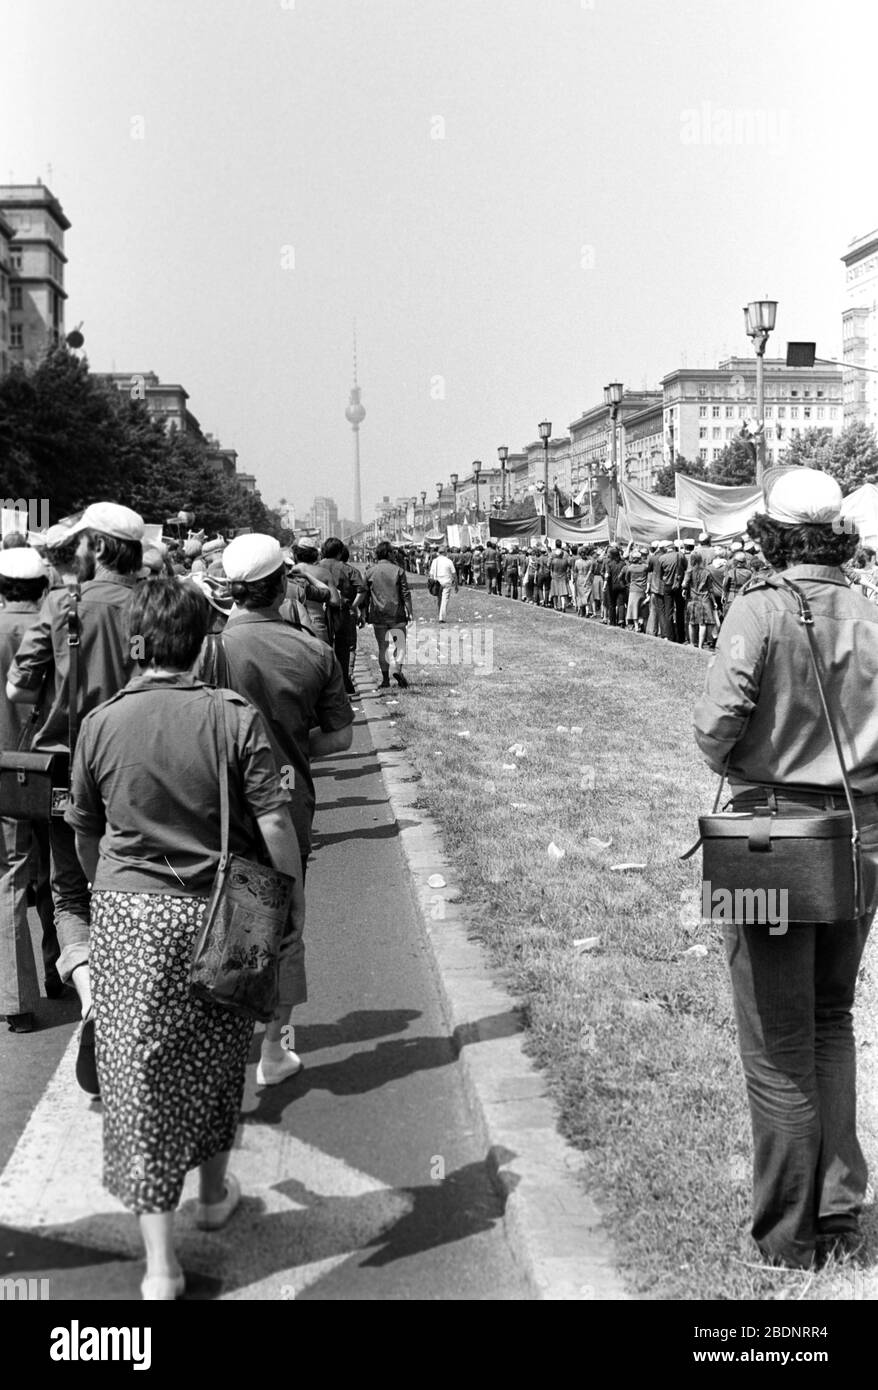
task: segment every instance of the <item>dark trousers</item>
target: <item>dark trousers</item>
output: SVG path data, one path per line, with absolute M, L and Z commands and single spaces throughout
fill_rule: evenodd
M 517 571 L 508 571 L 506 577 L 507 596 L 517 600 L 518 597 L 518 575 Z
M 857 975 L 872 918 L 871 912 L 860 921 L 840 924 L 790 924 L 786 933 L 771 935 L 766 925 L 724 926 L 741 1058 L 748 1095 L 753 1139 L 753 1236 L 765 1257 L 806 1268 L 813 1258 L 817 1236 L 856 1232 L 866 1190 L 867 1167 L 856 1133 L 856 1061 L 852 1014 Z M 874 861 L 878 839 L 875 804 L 862 814 L 864 853 Z M 802 814 L 801 798 L 787 804 L 778 792 L 777 808 Z M 733 802 L 735 810 L 749 809 L 754 803 L 752 795 Z
M 334 651 L 341 667 L 346 684 L 350 681 L 350 673 L 352 644 L 355 651 L 356 641 L 356 627 L 352 627 L 349 612 L 343 612 L 337 619 L 333 642 Z
M 656 606 L 658 632 L 661 637 L 668 638 L 673 638 L 674 615 L 673 610 L 673 599 L 671 593 L 653 594 L 653 602 Z
M 686 609 L 686 602 L 681 590 L 674 590 L 672 596 L 674 630 L 672 636 L 679 643 L 685 642 L 687 634 L 685 617 Z

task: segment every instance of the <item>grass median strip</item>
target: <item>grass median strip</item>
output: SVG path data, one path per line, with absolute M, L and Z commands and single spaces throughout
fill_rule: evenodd
M 874 1275 L 849 1263 L 833 1263 L 816 1275 L 762 1269 L 749 1237 L 750 1145 L 748 1114 L 737 1054 L 721 927 L 701 922 L 700 855 L 684 864 L 677 857 L 696 838 L 698 812 L 711 804 L 715 782 L 696 754 L 690 716 L 708 658 L 691 650 L 469 590 L 452 598 L 447 627 L 435 626 L 435 604 L 416 586 L 415 629 L 406 669 L 411 685 L 392 712 L 396 734 L 420 774 L 420 801 L 440 825 L 480 937 L 521 1003 L 533 1057 L 545 1069 L 558 1104 L 562 1131 L 584 1154 L 590 1189 L 600 1201 L 634 1294 L 658 1299 L 757 1298 L 849 1299 L 876 1296 Z M 878 1121 L 872 1053 L 861 1048 L 862 1137 L 871 1167 L 878 1161 Z M 860 1032 L 877 1047 L 874 948 L 869 946 L 861 984 Z M 863 1223 L 874 1260 L 878 1247 L 874 1208 Z

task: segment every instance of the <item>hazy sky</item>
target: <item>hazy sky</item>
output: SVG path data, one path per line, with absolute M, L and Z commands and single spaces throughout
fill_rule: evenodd
M 357 318 L 365 421 L 361 433 L 365 519 L 381 495 L 414 494 L 479 459 L 494 463 L 498 443 L 522 448 L 546 414 L 560 434 L 610 379 L 652 387 L 679 363 L 711 365 L 724 353 L 751 353 L 740 306 L 765 294 L 780 301 L 775 349 L 794 339 L 816 339 L 821 356 L 840 355 L 841 251 L 878 223 L 874 144 L 875 3 L 868 0 L 335 0 L 0 0 L 0 181 L 47 181 L 70 217 L 67 328 L 82 320 L 93 370 L 150 371 L 185 386 L 201 426 L 235 448 L 271 504 L 283 494 L 304 511 L 316 493 L 334 495 L 344 515 L 352 511 L 352 435 L 344 417 L 351 381 L 352 319 Z

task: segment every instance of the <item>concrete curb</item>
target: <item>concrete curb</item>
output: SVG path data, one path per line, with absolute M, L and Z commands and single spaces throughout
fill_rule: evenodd
M 397 743 L 391 715 L 376 690 L 378 668 L 360 646 L 356 662 L 357 700 L 367 720 L 410 874 L 450 1029 L 455 1042 L 468 1099 L 497 1186 L 505 1199 L 504 1220 L 507 1239 L 534 1298 L 549 1300 L 629 1300 L 599 1210 L 585 1189 L 583 1156 L 558 1135 L 556 1110 L 544 1077 L 525 1054 L 514 998 L 505 990 L 470 933 L 471 919 L 460 899 L 460 883 L 446 854 L 440 831 L 430 816 L 417 808 L 417 771 Z M 430 886 L 428 879 L 439 874 L 444 886 Z M 405 700 L 395 687 L 387 695 Z

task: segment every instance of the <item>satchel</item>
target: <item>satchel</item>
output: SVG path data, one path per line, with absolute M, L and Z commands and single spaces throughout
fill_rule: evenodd
M 280 944 L 289 921 L 295 879 L 280 871 L 229 852 L 229 802 L 226 722 L 222 695 L 212 695 L 212 716 L 217 734 L 221 827 L 221 850 L 218 868 L 195 943 L 190 976 L 191 994 L 241 1016 L 267 1024 L 274 1017 L 279 1001 Z
M 80 631 L 77 594 L 71 593 L 67 619 L 67 640 L 69 656 L 68 715 L 68 736 L 69 752 L 36 752 L 23 751 L 31 742 L 41 720 L 42 706 L 48 678 L 19 739 L 18 749 L 0 753 L 0 816 L 14 820 L 47 821 L 52 817 L 63 817 L 69 801 L 70 775 L 77 733 L 77 703 L 78 699 Z
M 804 628 L 823 709 L 839 761 L 848 809 L 811 810 L 803 807 L 802 813 L 781 814 L 762 807 L 749 811 L 718 812 L 728 761 L 722 775 L 711 815 L 699 817 L 699 841 L 680 858 L 686 859 L 701 845 L 703 853 L 702 915 L 735 925 L 769 924 L 772 935 L 783 935 L 788 924 L 852 922 L 866 914 L 859 831 L 854 800 L 835 723 L 826 700 L 813 632 L 813 617 L 805 593 L 789 580 L 783 580 L 798 601 L 799 621 Z
M 429 578 L 427 585 L 428 591 L 433 598 L 438 598 L 441 593 L 441 585 L 437 579 Z

